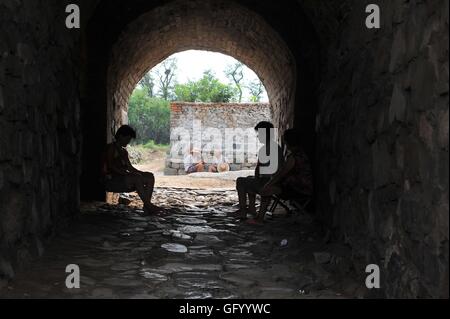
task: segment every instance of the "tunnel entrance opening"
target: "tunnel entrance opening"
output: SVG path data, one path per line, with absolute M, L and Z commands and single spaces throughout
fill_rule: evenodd
M 0 126 L 3 137 L 0 141 L 0 287 L 4 287 L 15 272 L 43 253 L 43 244 L 61 230 L 81 212 L 79 199 L 104 201 L 105 191 L 99 181 L 102 147 L 110 140 L 115 128 L 122 123 L 128 96 L 149 65 L 154 65 L 173 52 L 188 49 L 216 50 L 237 57 L 257 71 L 266 85 L 274 105 L 274 121 L 281 131 L 294 125 L 306 139 L 307 150 L 315 165 L 317 214 L 323 226 L 331 228 L 334 240 L 344 242 L 351 250 L 351 258 L 332 257 L 317 250 L 304 256 L 338 264 L 344 274 L 352 268 L 364 275 L 367 264 L 378 265 L 382 271 L 380 297 L 448 297 L 448 24 L 448 1 L 380 1 L 381 29 L 365 28 L 367 2 L 343 1 L 205 0 L 79 0 L 82 21 L 80 30 L 64 28 L 66 2 L 53 1 L 44 7 L 29 1 L 0 1 L 2 20 L 0 71 Z M 128 219 L 112 224 L 107 238 L 117 244 L 115 255 L 121 258 L 134 248 L 146 249 L 153 244 L 145 239 L 166 227 L 154 221 L 151 227 L 126 209 L 120 218 Z M 53 269 L 60 279 L 65 266 L 86 254 L 96 255 L 95 245 L 107 251 L 113 248 L 98 237 L 90 238 L 99 229 L 86 227 L 85 251 L 72 252 L 63 265 L 58 252 L 48 264 L 40 265 L 30 274 L 27 288 L 42 286 L 47 297 L 56 276 L 43 276 L 41 269 Z M 232 248 L 247 244 L 233 240 L 226 242 L 228 260 L 250 255 Z M 208 211 L 202 210 L 214 227 L 223 222 L 220 215 L 221 204 Z M 110 265 L 106 254 L 100 262 L 84 257 L 81 266 L 96 265 L 101 273 Z M 138 268 L 140 249 L 131 265 L 114 267 L 118 272 Z M 96 225 L 103 227 L 101 210 L 93 209 Z M 179 222 L 175 212 L 167 222 L 178 228 Z M 112 281 L 98 276 L 108 284 L 124 284 L 124 278 Z M 262 233 L 244 240 L 250 243 L 268 235 Z M 113 221 L 119 209 L 113 207 L 108 213 Z M 67 236 L 72 241 L 80 238 L 80 233 Z M 199 259 L 209 251 L 191 254 Z M 132 237 L 131 241 L 122 245 L 122 237 Z M 159 234 L 154 242 L 158 247 L 162 240 Z M 122 235 L 122 225 L 131 225 Z M 273 255 L 277 264 L 285 261 Z M 162 278 L 152 272 L 147 277 Z M 278 265 L 277 274 L 286 272 Z M 134 239 L 130 232 L 141 233 Z M 365 292 L 364 280 L 358 280 Z M 193 193 L 198 203 L 201 196 Z M 195 295 L 203 300 L 208 295 Z M 240 275 L 248 280 L 248 272 Z M 225 225 L 231 231 L 235 226 Z
M 271 107 L 271 117 L 276 127 L 285 129 L 294 126 L 294 107 L 296 95 L 297 68 L 294 56 L 284 41 L 262 17 L 250 10 L 233 2 L 217 1 L 194 1 L 187 3 L 183 1 L 174 1 L 164 6 L 158 7 L 142 15 L 129 24 L 120 35 L 111 50 L 107 71 L 107 89 L 106 140 L 103 144 L 112 142 L 114 134 L 120 126 L 128 122 L 128 108 L 129 98 L 138 83 L 152 67 L 160 63 L 174 53 L 190 50 L 200 50 L 217 52 L 236 58 L 254 71 L 266 88 Z M 102 194 L 99 185 L 97 194 Z
M 304 138 L 305 149 L 310 157 L 314 157 L 316 107 L 317 103 L 316 94 L 319 82 L 319 41 L 313 27 L 298 4 L 293 3 L 287 8 L 263 4 L 256 6 L 246 1 L 231 1 L 212 0 L 208 1 L 179 1 L 143 3 L 137 1 L 126 5 L 118 3 L 114 5 L 106 1 L 99 4 L 90 23 L 90 31 L 87 39 L 89 47 L 85 97 L 82 110 L 83 136 L 81 195 L 81 200 L 105 200 L 104 190 L 98 181 L 98 167 L 101 161 L 100 146 L 112 141 L 113 131 L 127 119 L 126 109 L 129 97 L 137 84 L 150 67 L 158 64 L 173 53 L 188 50 L 208 50 L 232 56 L 245 64 L 255 72 L 264 84 L 271 102 L 273 122 L 280 132 L 295 126 Z
M 256 167 L 256 154 L 259 147 L 254 128 L 261 121 L 272 121 L 272 111 L 264 85 L 256 74 L 244 64 L 229 56 L 213 52 L 191 50 L 174 54 L 152 69 L 141 79 L 130 97 L 127 110 L 127 123 L 137 130 L 138 136 L 129 148 L 129 153 L 137 169 L 143 171 L 151 171 L 156 177 L 156 187 L 197 188 L 206 189 L 221 188 L 226 189 L 235 187 L 235 182 L 238 177 L 253 175 Z M 188 167 L 198 163 L 191 163 L 190 146 L 200 149 L 197 158 L 191 158 L 202 164 L 194 170 Z

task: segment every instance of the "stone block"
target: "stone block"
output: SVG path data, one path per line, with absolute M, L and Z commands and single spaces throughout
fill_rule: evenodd
M 180 165 L 181 164 L 176 163 L 172 163 L 171 166 L 171 168 L 176 169 L 177 169 L 177 170 L 181 168 Z
M 230 166 L 230 170 L 233 171 L 237 171 L 241 170 L 241 165 L 235 164 L 231 164 Z
M 439 125 L 438 123 L 439 129 L 439 134 L 438 138 L 439 146 L 444 149 L 448 150 L 449 142 L 449 111 L 448 109 L 440 112 L 439 121 Z
M 405 94 L 396 84 L 392 97 L 389 113 L 389 121 L 391 125 L 395 120 L 401 121 L 404 121 L 406 116 L 406 108 L 407 104 Z
M 392 73 L 401 67 L 406 61 L 405 55 L 406 47 L 406 42 L 404 26 L 401 24 L 395 32 L 391 52 L 391 59 L 390 63 L 389 70 Z
M 6 84 L 5 75 L 5 67 L 2 61 L 0 59 L 0 86 Z
M 166 168 L 164 171 L 164 175 L 167 176 L 177 176 L 178 174 L 178 170 L 176 169 L 170 168 Z
M 422 114 L 420 118 L 419 125 L 419 133 L 422 140 L 427 146 L 429 149 L 433 149 L 434 145 L 433 144 L 433 138 L 434 130 L 432 126 L 428 120 L 426 115 Z
M 373 171 L 373 175 L 374 187 L 377 188 L 387 184 L 389 181 L 390 172 L 391 164 L 391 157 L 388 150 L 388 146 L 385 142 L 381 141 L 377 141 L 372 147 Z
M 411 105 L 413 109 L 421 111 L 431 108 L 435 94 L 435 83 L 437 82 L 437 78 L 434 66 L 430 61 L 421 58 L 411 64 L 410 69 L 408 75 L 408 82 L 411 86 Z
M 4 277 L 8 279 L 12 279 L 15 275 L 13 268 L 10 262 L 6 260 L 2 257 L 0 255 L 0 278 Z
M 5 107 L 5 104 L 3 94 L 3 88 L 0 84 L 0 113 L 2 112 Z
M 317 264 L 326 264 L 330 263 L 332 257 L 330 253 L 326 252 L 316 252 L 315 254 L 314 252 L 314 257 Z
M 7 174 L 9 182 L 15 185 L 21 185 L 24 181 L 23 171 L 22 167 L 14 166 L 9 166 L 7 170 Z
M 32 62 L 33 58 L 33 54 L 31 49 L 29 45 L 22 43 L 18 43 L 17 46 L 17 53 L 18 55 L 21 59 L 24 64 L 28 64 Z

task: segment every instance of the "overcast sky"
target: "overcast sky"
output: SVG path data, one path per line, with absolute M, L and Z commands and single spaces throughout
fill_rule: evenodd
M 219 53 L 204 51 L 197 51 L 191 50 L 178 53 L 170 57 L 176 57 L 178 61 L 177 82 L 180 83 L 185 83 L 191 80 L 195 81 L 200 79 L 202 76 L 204 71 L 209 69 L 212 70 L 220 81 L 228 84 L 230 82 L 224 73 L 224 71 L 229 64 L 233 64 L 237 62 L 237 60 L 231 57 Z M 250 69 L 247 66 L 244 71 L 245 81 L 251 81 L 259 77 Z M 262 102 L 268 102 L 268 98 L 266 94 L 263 98 Z M 245 92 L 244 96 L 248 96 L 248 92 Z

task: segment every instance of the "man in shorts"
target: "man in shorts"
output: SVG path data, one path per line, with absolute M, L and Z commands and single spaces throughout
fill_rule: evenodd
M 155 182 L 155 178 L 153 174 L 148 172 L 142 172 L 133 167 L 130 161 L 128 153 L 126 149 L 131 140 L 136 138 L 136 132 L 129 125 L 123 125 L 117 132 L 115 136 L 115 141 L 107 146 L 104 155 L 102 172 L 106 191 L 117 193 L 127 193 L 136 191 L 144 204 L 144 213 L 151 214 L 163 213 L 162 209 L 156 206 L 151 203 Z
M 184 158 L 184 166 L 185 170 L 188 175 L 191 174 L 195 173 L 204 172 L 205 170 L 205 164 L 202 158 L 201 152 L 197 149 L 196 149 L 192 146 L 191 145 L 189 154 L 187 154 Z
M 254 128 L 257 132 L 258 138 L 263 145 L 259 152 L 258 163 L 255 172 L 255 176 L 244 178 L 238 178 L 237 183 L 237 190 L 239 198 L 239 209 L 235 214 L 242 219 L 246 219 L 248 214 L 256 215 L 256 195 L 260 193 L 265 186 L 270 180 L 272 176 L 276 173 L 283 162 L 283 153 L 280 146 L 273 138 L 274 125 L 269 122 L 261 122 Z

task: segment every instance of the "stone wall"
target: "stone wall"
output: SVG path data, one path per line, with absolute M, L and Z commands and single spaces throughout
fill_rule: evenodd
M 363 274 L 367 264 L 378 264 L 381 268 L 383 295 L 390 297 L 448 297 L 448 128 L 449 123 L 448 102 L 448 1 L 379 1 L 382 14 L 382 27 L 378 30 L 369 30 L 364 27 L 366 2 L 357 0 L 348 5 L 338 38 L 328 49 L 328 64 L 319 94 L 320 108 L 317 120 L 317 162 L 319 210 L 322 219 L 344 240 L 353 248 L 355 268 Z
M 389 297 L 435 297 L 448 295 L 448 0 L 379 0 L 383 21 L 381 30 L 369 30 L 364 27 L 366 0 L 301 0 L 282 3 L 268 0 L 254 1 L 182 1 L 95 0 L 73 1 L 82 5 L 83 33 L 87 39 L 80 45 L 80 32 L 64 28 L 66 0 L 0 0 L 0 182 L 0 278 L 11 277 L 16 267 L 25 264 L 43 251 L 43 242 L 78 211 L 81 139 L 84 135 L 84 189 L 89 199 L 104 194 L 97 177 L 101 156 L 100 148 L 125 118 L 126 100 L 140 77 L 150 68 L 172 53 L 189 49 L 215 50 L 236 57 L 256 71 L 267 87 L 274 108 L 273 121 L 284 129 L 294 124 L 306 131 L 304 138 L 314 140 L 309 125 L 317 128 L 315 167 L 319 216 L 338 236 L 353 248 L 355 269 L 363 275 L 366 264 L 376 263 L 382 267 L 382 294 Z M 82 101 L 84 112 L 80 115 L 78 85 L 86 95 Z M 317 120 L 314 124 L 316 97 L 320 99 Z M 306 14 L 316 30 L 316 34 L 303 14 Z M 316 84 L 320 79 L 322 87 L 316 92 Z M 313 57 L 323 58 L 319 64 Z M 316 46 L 316 35 L 321 47 Z
M 261 16 L 234 1 L 212 0 L 196 0 L 192 1 L 176 0 L 145 13 L 126 27 L 112 49 L 108 74 L 108 132 L 114 132 L 126 119 L 129 97 L 137 84 L 146 72 L 171 55 L 185 50 L 205 50 L 217 52 L 232 56 L 248 66 L 257 74 L 266 87 L 273 108 L 277 110 L 272 116 L 277 126 L 284 127 L 292 126 L 294 119 L 294 106 L 296 90 L 296 62 L 285 42 Z M 108 137 L 112 139 L 113 133 Z
M 28 264 L 34 257 L 43 254 L 43 243 L 61 226 L 78 212 L 79 203 L 80 141 L 80 110 L 78 94 L 77 62 L 79 51 L 75 44 L 80 33 L 76 31 L 70 31 L 65 28 L 65 1 L 53 0 L 48 1 L 0 0 L 0 264 L 0 286 L 3 279 L 13 277 L 15 268 Z
M 240 129 L 244 132 L 249 132 L 254 134 L 254 128 L 260 121 L 271 121 L 272 117 L 270 104 L 217 104 L 195 103 L 171 103 L 171 149 L 175 150 L 180 141 L 188 136 L 190 140 L 185 145 L 192 144 L 197 148 L 201 148 L 205 152 L 215 147 L 207 146 L 216 141 L 212 140 L 211 133 L 215 134 L 214 130 L 221 136 L 220 147 L 223 154 L 226 157 L 232 171 L 252 169 L 256 166 L 256 155 L 257 145 L 253 145 L 255 149 L 249 148 L 248 139 L 241 139 L 242 134 L 238 134 L 231 145 L 226 143 L 226 139 L 232 132 L 227 133 L 227 129 L 231 130 Z M 182 175 L 186 174 L 183 162 L 183 150 L 177 153 L 168 155 L 165 173 L 167 175 Z M 195 144 L 197 140 L 199 144 Z M 203 159 L 208 162 L 206 158 Z

